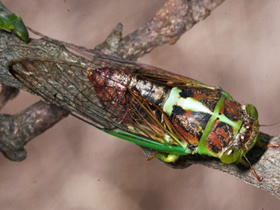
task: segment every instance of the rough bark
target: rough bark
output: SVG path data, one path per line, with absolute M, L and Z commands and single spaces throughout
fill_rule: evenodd
M 214 9 L 225 0 L 194 0 L 190 1 L 180 0 L 169 0 L 155 15 L 152 20 L 132 33 L 123 38 L 122 35 L 122 26 L 120 23 L 103 43 L 97 46 L 94 50 L 99 52 L 118 57 L 134 60 L 143 55 L 149 52 L 156 47 L 168 43 L 174 44 L 184 32 L 188 30 L 199 21 L 204 19 L 210 15 L 210 11 Z M 0 31 L 0 83 L 6 86 L 21 89 L 32 92 L 26 87 L 12 76 L 8 71 L 7 66 L 10 61 L 23 58 L 40 58 L 61 60 L 65 61 L 86 62 L 86 60 L 78 56 L 71 54 L 65 47 L 83 52 L 92 52 L 93 50 L 89 50 L 75 45 L 57 41 L 46 37 L 40 40 L 31 40 L 28 44 L 23 42 L 13 35 L 3 31 Z M 3 87 L 2 94 L 2 99 L 0 94 L 0 102 L 2 101 L 2 106 L 13 96 L 10 92 Z M 64 117 L 67 107 L 63 106 L 66 110 L 56 107 L 59 114 L 55 116 L 57 122 Z M 92 64 L 98 67 L 102 61 L 95 59 Z M 54 102 L 49 98 L 44 98 L 48 102 Z M 23 151 L 24 144 L 19 144 L 17 147 L 21 146 Z M 18 125 L 18 129 L 24 129 L 23 126 Z M 22 137 L 22 142 L 27 142 L 27 140 Z M 18 155 L 20 160 L 25 159 L 20 155 Z M 7 131 L 1 135 L 9 135 Z M 45 107 L 46 110 L 41 111 L 46 112 L 49 108 Z M 43 121 L 47 121 L 47 118 L 42 118 Z M 69 110 L 75 112 L 75 108 Z M 24 138 L 30 139 L 29 136 Z M 6 139 L 6 136 L 1 137 Z M 3 152 L 6 149 L 2 148 Z M 10 156 L 6 154 L 7 158 Z M 27 133 L 23 131 L 21 133 Z
M 121 36 L 121 25 L 118 26 L 105 42 L 96 47 L 96 51 L 116 56 L 130 60 L 135 60 L 141 56 L 149 52 L 156 47 L 167 43 L 174 44 L 184 32 L 190 29 L 195 23 L 206 18 L 215 7 L 220 4 L 224 0 L 195 0 L 191 1 L 175 0 L 170 0 L 164 6 L 155 16 L 151 21 L 138 29 L 134 32 L 123 38 Z M 41 133 L 67 115 L 68 111 L 75 112 L 75 106 L 71 106 L 59 103 L 57 99 L 43 93 L 43 98 L 49 103 L 58 105 L 64 109 L 51 105 L 43 104 L 40 102 L 29 108 L 21 113 L 14 116 L 1 115 L 1 123 L 0 138 L 1 151 L 9 158 L 13 160 L 21 160 L 25 158 L 25 153 L 23 147 L 31 138 Z M 15 93 L 14 88 L 19 88 L 29 91 L 31 90 L 15 79 L 8 71 L 7 66 L 9 62 L 15 59 L 28 58 L 39 58 L 60 60 L 74 62 L 80 65 L 89 61 L 84 58 L 74 54 L 67 50 L 64 46 L 77 50 L 85 51 L 85 49 L 69 44 L 48 39 L 31 40 L 31 42 L 27 44 L 21 41 L 14 35 L 1 31 L 0 34 L 0 83 L 13 87 L 11 91 L 3 89 L 0 95 L 0 104 L 5 104 Z M 250 170 L 241 168 L 234 165 L 226 165 L 217 160 L 207 157 L 191 156 L 181 157 L 176 163 L 167 165 L 174 168 L 184 168 L 192 164 L 202 164 L 209 167 L 218 169 L 238 177 L 248 183 L 265 190 L 280 198 L 279 180 L 280 180 L 279 162 L 280 150 L 272 148 L 266 150 L 255 148 L 248 154 L 248 158 L 253 165 L 258 175 L 264 179 L 261 183 L 255 178 Z M 114 61 L 110 60 L 102 59 L 98 57 L 92 57 L 91 64 L 92 67 L 98 67 L 102 64 L 114 65 Z M 276 137 L 272 138 L 265 134 L 261 134 L 261 141 L 279 144 L 280 138 Z M 45 116 L 52 112 L 58 118 L 53 118 L 53 122 L 42 128 L 43 125 L 50 120 Z M 71 99 L 71 92 L 67 91 L 67 83 L 65 87 L 65 92 L 62 90 L 63 97 Z M 31 127 L 23 126 L 28 122 Z M 145 150 L 146 154 L 149 155 L 149 150 Z M 38 125 L 38 119 L 43 120 Z M 13 141 L 9 141 L 9 137 L 12 137 Z M 123 63 L 124 66 L 130 64 Z M 85 75 L 80 74 L 81 78 Z

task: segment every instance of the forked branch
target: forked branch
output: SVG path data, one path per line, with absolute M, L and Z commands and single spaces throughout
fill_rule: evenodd
M 103 43 L 96 47 L 95 51 L 131 60 L 135 60 L 154 49 L 156 47 L 168 43 L 172 44 L 176 42 L 184 32 L 188 30 L 197 22 L 207 17 L 214 8 L 220 4 L 224 0 L 193 0 L 189 1 L 179 0 L 170 0 L 160 9 L 152 20 L 132 33 L 122 39 L 121 26 L 120 24 L 109 37 Z M 78 100 L 68 91 L 70 86 L 63 84 L 65 88 L 61 93 L 64 97 L 70 100 L 66 104 L 58 103 L 58 95 L 45 93 L 41 95 L 48 103 L 57 105 L 57 107 L 39 102 L 21 113 L 14 116 L 1 115 L 1 125 L 0 138 L 1 151 L 9 158 L 13 160 L 21 160 L 25 158 L 25 153 L 23 147 L 31 138 L 41 133 L 49 127 L 67 115 L 68 111 L 75 113 L 79 107 L 74 107 L 70 99 Z M 86 49 L 47 38 L 44 39 L 34 40 L 27 44 L 21 41 L 15 36 L 1 30 L 0 35 L 0 83 L 13 87 L 9 90 L 4 88 L 0 94 L 0 105 L 5 104 L 7 100 L 11 99 L 16 92 L 13 88 L 18 88 L 31 91 L 21 83 L 14 79 L 12 75 L 8 72 L 7 66 L 10 61 L 23 58 L 40 58 L 67 61 L 81 65 L 89 61 L 84 58 L 74 54 L 65 48 L 65 46 L 83 51 Z M 209 158 L 193 156 L 182 157 L 174 164 L 169 164 L 170 167 L 179 168 L 184 168 L 193 163 L 197 163 L 221 170 L 234 175 L 253 185 L 263 189 L 280 198 L 279 179 L 280 171 L 280 151 L 276 149 L 260 150 L 262 149 L 254 149 L 249 153 L 249 158 L 253 165 L 259 176 L 263 178 L 262 182 L 257 181 L 250 170 L 243 170 L 233 165 L 225 165 L 218 161 Z M 91 66 L 97 68 L 103 64 L 113 65 L 112 60 L 108 60 L 97 57 L 91 57 Z M 280 144 L 280 139 L 276 137 L 272 139 L 267 135 L 261 134 L 261 140 L 266 143 L 270 140 L 276 144 Z M 24 125 L 29 122 L 33 130 L 28 130 Z M 81 79 L 84 77 L 83 72 L 74 76 Z M 46 116 L 51 113 L 52 121 L 47 125 L 43 125 L 51 120 Z M 106 117 L 106 113 L 100 112 L 100 120 L 102 120 L 101 115 Z M 149 157 L 149 150 L 145 150 L 146 153 Z M 123 63 L 124 67 L 130 63 Z M 42 119 L 43 124 L 37 121 Z M 18 136 L 13 134 L 23 133 Z M 9 126 L 13 124 L 13 129 Z M 9 142 L 9 138 L 14 139 Z M 53 118 L 54 115 L 59 117 Z
M 194 0 L 190 1 L 180 0 L 169 0 L 155 15 L 151 20 L 141 27 L 125 37 L 122 37 L 122 24 L 118 25 L 102 44 L 98 45 L 94 50 L 106 54 L 112 55 L 130 60 L 135 60 L 141 56 L 149 52 L 156 47 L 167 43 L 174 44 L 184 32 L 190 29 L 193 25 L 209 16 L 211 11 L 225 0 Z M 0 108 L 17 92 L 17 88 L 29 91 L 24 85 L 13 78 L 7 69 L 7 64 L 12 60 L 23 58 L 43 58 L 70 61 L 83 62 L 83 59 L 69 53 L 64 46 L 83 52 L 88 51 L 93 51 L 67 43 L 61 42 L 45 37 L 41 40 L 32 40 L 27 44 L 23 42 L 16 37 L 1 30 L 0 53 L 0 83 L 4 85 L 0 94 Z M 22 149 L 24 144 L 30 140 L 30 137 L 18 136 L 23 142 L 15 146 Z M 66 111 L 58 107 L 57 108 L 58 115 L 63 119 Z M 2 133 L 2 139 L 6 139 L 13 133 L 6 131 Z M 25 127 L 17 123 L 19 133 L 25 133 Z M 15 147 L 14 145 L 10 145 L 8 140 L 1 147 Z M 34 132 L 39 135 L 37 130 L 44 131 L 39 127 L 33 126 Z M 49 107 L 41 107 L 43 113 L 47 112 Z M 101 64 L 99 60 L 93 61 L 97 67 Z M 23 156 L 19 154 L 20 159 L 12 158 L 12 160 L 24 160 Z M 2 148 L 8 158 L 8 153 L 9 149 Z M 47 124 L 48 118 L 39 119 Z M 45 98 L 46 102 L 52 102 L 52 100 Z M 56 122 L 60 121 L 57 117 Z M 12 88 L 5 88 L 8 86 Z M 74 112 L 76 110 L 69 110 Z

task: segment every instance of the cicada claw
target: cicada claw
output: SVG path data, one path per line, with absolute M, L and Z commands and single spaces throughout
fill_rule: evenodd
M 268 148 L 280 148 L 280 145 L 278 144 L 269 144 L 265 146 Z

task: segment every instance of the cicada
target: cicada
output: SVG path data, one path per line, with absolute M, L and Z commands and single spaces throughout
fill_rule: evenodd
M 130 63 L 124 66 L 125 61 L 111 60 L 110 64 L 102 61 L 99 68 L 88 63 L 84 65 L 70 62 L 30 58 L 12 61 L 9 66 L 11 74 L 23 83 L 30 89 L 50 102 L 58 105 L 80 115 L 93 122 L 93 125 L 109 134 L 155 151 L 155 157 L 165 162 L 175 162 L 180 156 L 193 155 L 205 155 L 217 158 L 222 162 L 228 164 L 239 162 L 243 162 L 246 154 L 257 143 L 259 131 L 259 125 L 257 109 L 251 104 L 243 105 L 234 100 L 231 95 L 219 87 L 209 86 L 190 78 L 172 73 L 150 66 Z M 69 94 L 66 96 L 62 89 L 66 88 Z
M 258 138 L 259 126 L 257 109 L 252 104 L 242 105 L 235 101 L 229 94 L 218 87 L 207 86 L 195 80 L 163 72 L 140 69 L 136 70 L 130 69 L 117 69 L 105 67 L 87 71 L 89 80 L 105 110 L 109 112 L 113 120 L 126 126 L 126 130 L 118 129 L 106 130 L 106 132 L 139 145 L 145 147 L 158 151 L 156 156 L 165 162 L 173 162 L 181 155 L 189 155 L 193 154 L 206 155 L 218 158 L 224 163 L 232 163 L 240 161 L 247 152 L 255 145 Z

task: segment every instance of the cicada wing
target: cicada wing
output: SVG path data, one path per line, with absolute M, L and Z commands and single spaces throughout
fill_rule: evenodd
M 129 90 L 130 94 L 132 95 L 132 99 L 128 106 L 129 114 L 133 120 L 133 131 L 142 135 L 148 138 L 167 145 L 177 145 L 185 148 L 189 142 L 172 124 L 168 116 L 163 111 L 161 107 L 150 101 L 144 98 L 135 90 Z
M 9 69 L 12 75 L 21 82 L 33 92 L 45 99 L 48 102 L 59 106 L 84 117 L 91 121 L 94 126 L 101 129 L 111 129 L 115 128 L 117 123 L 113 121 L 110 115 L 103 107 L 95 93 L 94 89 L 89 83 L 86 72 L 87 67 L 69 62 L 41 59 L 21 59 L 10 62 Z
M 143 68 L 138 69 L 136 72 L 139 76 L 141 78 L 144 80 L 153 81 L 162 84 L 172 87 L 189 87 L 187 88 L 196 87 L 205 87 L 213 89 L 212 88 L 214 87 L 208 86 L 196 80 L 180 75 L 170 72 L 151 66 L 149 66 L 142 64 L 138 64 Z
M 68 62 L 42 59 L 22 59 L 12 61 L 9 65 L 9 69 L 12 75 L 33 92 L 45 99 L 48 102 L 57 105 L 83 117 L 97 128 L 105 130 L 107 133 L 132 142 L 138 145 L 164 152 L 175 152 L 179 154 L 184 154 L 185 150 L 177 141 L 168 142 L 165 137 L 170 135 L 177 138 L 169 124 L 168 120 L 162 123 L 156 115 L 154 104 L 150 104 L 145 99 L 132 89 L 128 88 L 123 93 L 114 86 L 105 85 L 103 86 L 95 86 L 89 81 L 88 76 L 87 67 Z M 119 104 L 119 109 L 126 110 L 124 119 L 120 120 L 120 115 L 114 110 L 110 110 L 115 106 L 111 107 L 106 106 L 106 103 L 114 104 L 117 99 L 106 95 L 106 92 L 101 92 L 103 97 L 103 104 L 96 92 L 97 89 L 110 92 L 118 92 L 115 96 L 120 96 L 125 93 L 129 100 L 122 104 Z M 160 108 L 156 111 L 161 114 Z
M 107 61 L 110 60 L 110 68 L 121 69 L 125 65 L 126 70 L 130 70 L 134 75 L 139 77 L 139 79 L 141 79 L 154 82 L 163 84 L 172 87 L 204 87 L 212 89 L 217 88 L 215 87 L 209 86 L 191 78 L 173 73 L 153 66 L 131 61 L 124 60 L 116 57 L 95 53 L 92 54 L 93 60 L 95 56 L 96 57 L 101 60 Z

